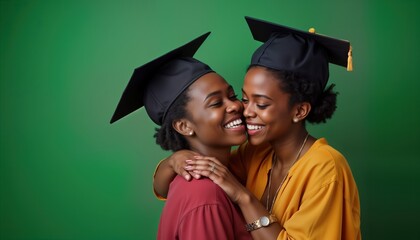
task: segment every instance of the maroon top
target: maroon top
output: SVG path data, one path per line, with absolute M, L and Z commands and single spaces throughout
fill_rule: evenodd
M 189 239 L 200 240 L 209 239 L 213 240 L 234 239 L 252 239 L 250 234 L 245 230 L 245 223 L 240 211 L 229 199 L 223 190 L 209 179 L 205 178 L 198 180 L 194 179 L 188 182 L 179 175 L 171 182 L 166 203 L 163 209 L 158 230 L 157 239 L 163 240 L 174 239 L 188 240 Z

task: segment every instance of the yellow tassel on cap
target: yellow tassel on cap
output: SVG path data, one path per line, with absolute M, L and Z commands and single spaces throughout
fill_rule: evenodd
M 351 45 L 348 52 L 347 67 L 347 71 L 353 71 L 352 56 L 352 48 Z M 309 33 L 315 34 L 316 33 L 315 28 L 312 27 L 308 29 Z
M 347 71 L 353 71 L 352 56 L 352 48 L 351 45 L 348 52 L 347 67 Z

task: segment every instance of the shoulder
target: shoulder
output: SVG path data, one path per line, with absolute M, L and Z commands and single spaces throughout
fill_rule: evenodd
M 327 184 L 336 181 L 342 181 L 345 176 L 351 173 L 349 166 L 345 157 L 337 150 L 328 144 L 328 142 L 323 138 L 318 139 L 308 151 L 296 165 L 296 170 L 301 174 L 303 173 L 307 176 L 317 179 L 324 184 Z
M 311 148 L 307 153 L 311 163 L 315 165 L 325 165 L 323 164 L 330 165 L 336 167 L 342 167 L 342 165 L 347 165 L 347 161 L 345 157 L 337 150 L 330 145 L 328 143 L 325 138 L 321 138 L 316 141 Z
M 304 156 L 300 169 L 296 174 L 300 180 L 305 182 L 306 190 L 308 190 L 306 196 L 310 197 L 323 192 L 320 190 L 324 189 L 324 192 L 328 192 L 337 200 L 341 194 L 351 208 L 356 212 L 358 212 L 360 207 L 358 196 L 358 191 L 356 183 L 349 165 L 345 157 L 336 149 L 329 145 L 325 139 L 321 138 L 316 141 L 310 153 L 308 150 L 308 156 Z M 328 193 L 323 196 L 328 198 Z
M 170 200 L 170 195 L 176 198 L 181 198 L 183 202 L 189 202 L 193 204 L 203 205 L 204 204 L 218 204 L 222 202 L 226 202 L 227 196 L 223 190 L 211 180 L 207 178 L 195 179 L 194 178 L 190 181 L 186 181 L 183 177 L 177 176 L 170 185 L 168 196 L 168 200 Z
M 180 221 L 188 216 L 190 218 L 194 215 L 201 215 L 200 220 L 205 214 L 210 214 L 216 216 L 222 213 L 229 217 L 231 217 L 235 207 L 226 194 L 220 187 L 207 178 L 198 179 L 192 179 L 191 181 L 187 181 L 181 177 L 177 176 L 173 181 L 170 186 L 167 201 L 165 207 L 168 211 L 172 211 L 177 212 L 180 217 Z

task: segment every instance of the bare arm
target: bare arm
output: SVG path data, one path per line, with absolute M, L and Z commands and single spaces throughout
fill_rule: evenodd
M 158 166 L 155 172 L 153 184 L 154 190 L 157 195 L 161 197 L 166 198 L 169 189 L 169 185 L 177 174 L 183 176 L 188 182 L 191 178 L 191 174 L 184 169 L 185 165 L 185 160 L 190 159 L 199 154 L 192 151 L 186 150 L 181 150 L 174 153 L 167 158 L 161 161 Z M 196 178 L 200 178 L 196 173 L 195 176 Z

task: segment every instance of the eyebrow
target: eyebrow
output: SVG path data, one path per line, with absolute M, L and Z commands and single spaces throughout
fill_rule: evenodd
M 250 96 L 257 98 L 263 98 L 271 100 L 273 100 L 273 99 L 265 95 L 261 94 L 253 94 Z M 246 94 L 243 89 L 242 88 L 242 93 L 245 94 Z
M 220 91 L 211 92 L 213 93 L 208 94 L 204 100 L 205 101 L 209 98 L 213 96 L 222 94 L 222 91 L 218 90 Z M 227 89 L 227 91 L 229 91 L 233 90 L 233 88 L 230 84 Z

